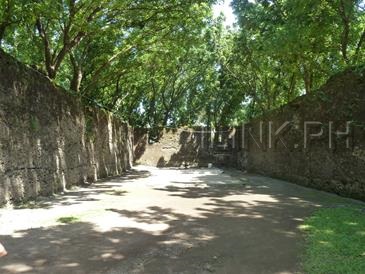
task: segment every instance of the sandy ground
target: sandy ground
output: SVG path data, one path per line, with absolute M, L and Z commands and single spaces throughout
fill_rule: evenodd
M 80 273 L 84 274 L 101 273 L 233 273 L 300 273 L 300 257 L 303 250 L 304 238 L 298 227 L 317 207 L 350 203 L 354 201 L 281 181 L 253 175 L 246 175 L 236 171 L 224 171 L 217 169 L 160 169 L 148 167 L 138 167 L 124 176 L 99 182 L 89 187 L 78 188 L 51 199 L 40 200 L 29 208 L 0 210 L 0 240 L 7 248 L 9 255 L 0 259 L 0 273 Z M 73 217 L 75 222 L 70 224 L 61 224 L 58 218 Z

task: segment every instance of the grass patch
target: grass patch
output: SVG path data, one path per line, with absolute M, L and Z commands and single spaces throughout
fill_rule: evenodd
M 69 216 L 65 217 L 61 217 L 57 219 L 57 222 L 65 224 L 70 224 L 74 223 L 79 222 L 79 218 L 72 216 Z
M 305 273 L 314 274 L 333 274 L 337 273 L 356 274 L 360 274 L 365 273 L 365 214 L 364 209 L 349 207 L 342 207 L 340 208 L 326 208 L 318 210 L 312 217 L 308 218 L 300 228 L 307 233 L 307 243 L 303 266 Z

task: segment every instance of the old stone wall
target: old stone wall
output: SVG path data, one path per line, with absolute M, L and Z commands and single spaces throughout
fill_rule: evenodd
M 249 171 L 283 179 L 303 185 L 351 197 L 365 200 L 365 75 L 362 69 L 352 69 L 333 77 L 319 90 L 312 94 L 304 96 L 285 106 L 253 121 L 243 127 L 238 128 L 236 136 L 236 148 L 234 155 L 238 167 Z
M 161 167 L 202 166 L 206 166 L 211 163 L 217 166 L 235 166 L 235 160 L 232 148 L 232 139 L 228 138 L 233 130 L 227 128 L 215 131 L 205 128 L 199 127 L 195 128 L 161 129 L 155 130 L 159 134 L 153 138 L 149 138 L 150 130 L 144 129 L 134 129 L 134 159 L 137 164 L 141 164 Z
M 43 75 L 23 65 L 4 53 L 0 51 L 0 204 L 12 201 L 16 202 L 47 195 L 61 191 L 71 186 L 87 182 L 92 182 L 99 178 L 120 174 L 125 170 L 131 167 L 132 157 L 132 129 L 125 123 L 102 110 L 84 107 L 79 100 L 56 87 Z
M 187 165 L 194 166 L 206 165 L 209 159 L 208 143 L 204 147 L 204 140 L 201 139 L 201 134 L 199 129 L 183 128 L 177 129 L 161 129 L 157 131 L 159 135 L 154 142 L 149 137 L 150 132 L 146 129 L 135 129 L 134 136 L 134 159 L 137 164 L 141 164 L 160 167 L 178 167 Z
M 312 94 L 300 97 L 291 103 L 235 129 L 216 129 L 214 134 L 206 129 L 189 129 L 161 130 L 159 140 L 149 144 L 147 130 L 135 130 L 135 159 L 137 163 L 156 166 L 182 166 L 185 162 L 189 165 L 205 166 L 209 163 L 234 167 L 251 172 L 279 178 L 303 185 L 359 199 L 365 200 L 365 75 L 363 69 L 353 69 L 337 75 L 330 79 L 323 87 Z

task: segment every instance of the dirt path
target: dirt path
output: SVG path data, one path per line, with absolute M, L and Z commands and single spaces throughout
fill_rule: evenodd
M 125 176 L 98 183 L 90 187 L 76 189 L 54 199 L 40 201 L 30 209 L 1 209 L 0 214 L 0 239 L 7 247 L 10 256 L 0 260 L 0 273 L 88 273 L 235 273 L 300 273 L 300 256 L 303 243 L 303 237 L 298 228 L 305 217 L 310 215 L 315 208 L 324 205 L 342 204 L 352 202 L 329 194 L 301 187 L 281 181 L 253 175 L 244 175 L 237 172 L 223 172 L 217 169 L 181 170 L 138 167 Z M 59 218 L 76 221 L 70 224 L 60 224 Z

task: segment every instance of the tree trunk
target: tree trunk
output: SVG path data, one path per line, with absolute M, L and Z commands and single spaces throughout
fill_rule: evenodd
M 340 14 L 343 24 L 343 29 L 341 37 L 341 50 L 343 58 L 347 65 L 349 62 L 348 53 L 348 49 L 350 30 L 350 19 L 349 15 L 346 14 L 346 5 L 344 1 L 342 0 L 340 2 L 340 6 L 339 10 Z
M 304 81 L 306 94 L 307 94 L 311 93 L 313 85 L 313 73 L 308 69 L 304 66 L 304 70 L 303 79 Z
M 83 78 L 83 72 L 81 66 L 76 60 L 73 54 L 70 54 L 70 58 L 73 69 L 73 74 L 70 85 L 70 89 L 78 93 L 80 91 L 81 83 L 81 82 Z
M 73 73 L 73 75 L 70 86 L 70 89 L 78 93 L 80 90 L 81 84 L 82 78 L 83 80 L 83 75 L 82 71 L 80 67 L 76 67 L 78 68 L 74 68 Z
M 167 127 L 168 121 L 170 117 L 170 110 L 166 110 L 164 115 L 163 122 L 163 127 Z
M 296 86 L 296 75 L 293 73 L 290 79 L 288 92 L 287 97 L 287 101 L 290 102 L 293 98 L 294 91 Z
M 0 27 L 0 49 L 2 46 L 2 42 L 5 34 L 6 26 L 3 24 L 1 24 Z

